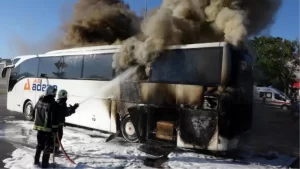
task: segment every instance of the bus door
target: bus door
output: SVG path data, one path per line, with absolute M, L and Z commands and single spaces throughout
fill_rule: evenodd
M 23 95 L 25 82 L 24 76 L 21 74 L 20 70 L 20 66 L 17 67 L 13 68 L 10 70 L 10 74 L 8 88 L 8 100 L 14 100 L 10 102 L 10 103 L 9 107 L 13 109 L 12 110 L 20 112 L 21 111 L 23 111 L 22 108 L 21 100 L 23 99 Z

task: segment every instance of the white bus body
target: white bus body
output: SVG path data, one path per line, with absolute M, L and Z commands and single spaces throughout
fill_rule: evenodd
M 54 51 L 38 55 L 21 56 L 15 58 L 11 67 L 7 67 L 2 73 L 2 77 L 7 70 L 11 70 L 10 75 L 7 98 L 7 110 L 23 113 L 28 120 L 33 119 L 30 113 L 32 109 L 48 85 L 56 85 L 58 90 L 63 89 L 67 90 L 69 94 L 68 103 L 72 105 L 76 103 L 81 103 L 75 114 L 66 118 L 66 122 L 72 124 L 92 128 L 111 133 L 115 133 L 119 130 L 117 126 L 118 120 L 115 102 L 107 97 L 107 90 L 108 85 L 113 85 L 113 90 L 119 93 L 120 89 L 120 85 L 111 84 L 111 81 L 114 77 L 113 67 L 112 69 L 113 54 L 119 51 L 120 46 L 101 46 L 97 47 L 88 47 Z M 223 59 L 219 60 L 221 67 L 217 77 L 220 77 L 220 83 L 225 85 L 231 70 L 231 61 L 228 49 L 224 47 L 226 43 L 220 42 L 215 43 L 211 43 L 184 45 L 170 47 L 166 50 L 181 49 L 183 50 L 209 48 L 224 48 L 222 53 L 218 53 L 218 57 Z M 208 146 L 208 150 L 227 150 L 231 140 L 228 140 L 220 136 L 216 130 L 214 135 Z M 180 147 L 194 148 L 198 146 L 184 143 L 178 134 L 176 145 Z M 241 69 L 246 70 L 247 64 L 249 68 L 252 64 L 243 59 L 242 63 L 245 66 Z M 56 78 L 62 76 L 67 78 Z M 253 113 L 250 109 L 248 113 Z M 250 115 L 248 119 L 244 120 L 250 120 Z M 218 143 L 217 138 L 220 138 Z

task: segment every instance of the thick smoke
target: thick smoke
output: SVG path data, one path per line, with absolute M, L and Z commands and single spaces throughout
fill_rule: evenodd
M 60 47 L 63 48 L 81 46 L 96 45 L 111 44 L 117 41 L 122 41 L 138 33 L 139 29 L 139 20 L 135 13 L 129 10 L 129 6 L 125 4 L 120 0 L 79 0 L 78 4 L 75 4 L 73 17 L 69 23 L 63 26 L 66 33 L 63 41 L 61 42 Z
M 133 37 L 125 41 L 119 53 L 114 57 L 115 61 L 113 65 L 116 69 L 120 71 L 134 65 L 146 65 L 155 59 L 164 48 L 169 45 L 173 45 L 195 43 L 221 41 L 226 41 L 236 46 L 244 45 L 243 42 L 251 35 L 257 34 L 267 28 L 273 23 L 276 13 L 281 5 L 282 0 L 163 0 L 162 5 L 151 13 L 149 17 L 142 22 L 141 29 L 143 36 L 137 37 Z

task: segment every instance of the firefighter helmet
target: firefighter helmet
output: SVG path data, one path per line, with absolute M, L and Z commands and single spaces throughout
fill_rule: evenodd
M 55 98 L 57 90 L 56 86 L 50 86 L 52 85 L 48 86 L 46 90 L 45 89 L 45 94 L 43 95 L 48 96 L 54 96 Z
M 68 98 L 68 94 L 66 90 L 63 89 L 59 91 L 58 94 L 58 99 L 67 99 Z

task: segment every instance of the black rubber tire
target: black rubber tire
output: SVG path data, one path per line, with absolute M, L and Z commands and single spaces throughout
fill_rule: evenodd
M 125 128 L 127 123 L 132 123 L 130 117 L 130 115 L 127 115 L 123 117 L 121 121 L 121 125 L 120 126 L 122 135 L 125 140 L 131 143 L 135 143 L 139 141 L 139 140 L 136 133 L 132 135 L 131 136 L 126 133 L 126 129 Z
M 34 109 L 33 108 L 33 105 L 31 101 L 30 101 L 26 102 L 26 103 L 23 110 L 24 117 L 27 119 L 25 120 L 32 121 L 34 120 L 34 114 L 29 114 L 29 107 L 28 109 L 29 105 L 31 107 L 30 110 Z

